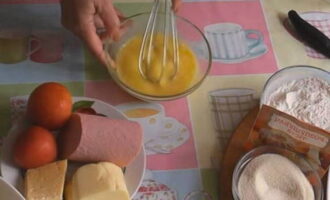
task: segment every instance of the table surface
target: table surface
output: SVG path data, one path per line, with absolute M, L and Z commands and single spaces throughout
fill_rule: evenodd
M 160 123 L 157 133 L 165 131 L 167 121 L 172 126 L 170 140 L 157 140 L 154 146 L 168 149 L 166 153 L 149 148 L 147 158 L 147 172 L 144 179 L 151 179 L 169 190 L 177 200 L 209 199 L 219 199 L 219 162 L 222 158 L 225 146 L 235 128 L 259 97 L 263 87 L 270 75 L 282 68 L 293 65 L 311 65 L 330 71 L 329 61 L 305 46 L 293 37 L 283 26 L 283 22 L 289 10 L 294 9 L 300 13 L 314 11 L 313 17 L 322 12 L 330 17 L 330 4 L 324 0 L 230 0 L 186 0 L 177 14 L 193 22 L 202 32 L 206 33 L 213 51 L 213 62 L 210 74 L 200 88 L 187 97 L 173 101 L 157 103 L 145 103 L 161 112 Z M 85 96 L 99 99 L 116 107 L 124 103 L 131 105 L 140 102 L 123 91 L 112 81 L 107 72 L 88 51 L 80 40 L 62 27 L 60 21 L 60 8 L 58 0 L 1 0 L 0 7 L 0 135 L 4 138 L 11 124 L 15 119 L 20 108 L 17 103 L 17 96 L 29 95 L 36 86 L 43 82 L 54 81 L 62 83 L 76 96 Z M 230 52 L 221 51 L 221 39 L 216 29 L 232 29 L 233 27 L 246 36 L 237 43 L 235 48 Z M 150 10 L 152 3 L 142 0 L 120 0 L 114 4 L 127 16 Z M 232 99 L 221 96 L 221 90 L 233 87 L 236 97 Z M 19 32 L 20 39 L 8 42 L 7 31 Z M 325 22 L 324 26 L 330 26 L 330 22 Z M 233 34 L 231 40 L 238 40 Z M 184 136 L 182 140 L 178 140 L 179 135 Z M 156 196 L 156 192 L 149 194 Z M 232 186 L 227 185 L 228 190 Z M 223 98 L 227 99 L 224 104 Z M 199 41 L 195 41 L 197 46 Z

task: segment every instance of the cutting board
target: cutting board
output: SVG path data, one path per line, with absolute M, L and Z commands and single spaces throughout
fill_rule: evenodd
M 245 148 L 244 150 L 243 145 L 247 140 L 249 133 L 253 126 L 255 120 L 257 116 L 259 109 L 259 105 L 257 107 L 250 111 L 245 118 L 244 118 L 235 131 L 229 141 L 220 167 L 220 196 L 219 200 L 229 200 L 233 199 L 231 191 L 232 177 L 233 172 L 236 164 L 241 157 L 246 153 Z

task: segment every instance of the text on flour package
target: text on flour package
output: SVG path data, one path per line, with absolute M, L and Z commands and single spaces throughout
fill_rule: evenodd
M 307 123 L 301 121 L 292 116 L 287 114 L 267 105 L 263 105 L 258 115 L 254 125 L 250 133 L 246 147 L 250 149 L 263 145 L 271 145 L 287 149 L 301 155 L 311 164 L 312 168 L 318 172 L 321 177 L 325 174 L 330 164 L 330 133 L 327 131 Z

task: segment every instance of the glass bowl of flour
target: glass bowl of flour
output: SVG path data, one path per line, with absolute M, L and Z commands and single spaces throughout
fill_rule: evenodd
M 237 164 L 234 170 L 232 182 L 232 193 L 235 200 L 305 200 L 323 200 L 323 189 L 321 180 L 318 174 L 304 158 L 293 152 L 280 148 L 272 146 L 262 146 L 254 149 L 249 152 L 242 157 Z
M 330 72 L 326 71 L 322 69 L 310 66 L 291 66 L 282 69 L 273 74 L 267 81 L 264 87 L 261 97 L 260 105 L 266 104 L 295 117 L 300 120 L 321 128 L 330 131 Z

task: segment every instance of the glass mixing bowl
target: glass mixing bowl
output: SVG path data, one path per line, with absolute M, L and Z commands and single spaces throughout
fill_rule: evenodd
M 314 200 L 322 200 L 324 195 L 323 187 L 322 182 L 319 175 L 316 170 L 314 170 L 309 162 L 300 155 L 288 150 L 281 148 L 273 146 L 266 145 L 262 146 L 253 149 L 244 155 L 237 163 L 233 173 L 232 182 L 232 193 L 235 200 L 240 200 L 240 197 L 238 187 L 240 177 L 243 172 L 245 168 L 249 163 L 251 161 L 255 158 L 261 155 L 268 154 L 275 154 L 283 156 L 287 158 L 295 164 L 303 173 L 312 186 L 314 194 Z
M 274 73 L 267 81 L 263 89 L 261 96 L 260 102 L 260 106 L 267 103 L 268 99 L 273 92 L 283 84 L 293 80 L 297 80 L 309 77 L 317 77 L 322 79 L 330 83 L 330 72 L 324 70 L 316 67 L 304 65 L 299 65 L 295 66 L 290 66 L 282 69 Z
M 147 101 L 160 101 L 171 100 L 183 97 L 189 94 L 198 88 L 209 73 L 211 67 L 212 59 L 210 46 L 206 38 L 201 30 L 195 25 L 186 19 L 182 17 L 176 16 L 176 20 L 178 36 L 179 40 L 189 46 L 194 53 L 195 54 L 198 66 L 197 72 L 198 74 L 194 80 L 186 90 L 172 95 L 164 96 L 151 95 L 140 92 L 131 88 L 121 80 L 118 76 L 116 69 L 116 56 L 122 46 L 127 42 L 133 37 L 139 35 L 143 36 L 149 17 L 149 13 L 140 13 L 127 18 L 123 23 L 122 21 L 122 27 L 126 27 L 126 31 L 124 33 L 121 37 L 119 41 L 104 41 L 104 48 L 105 52 L 108 61 L 107 66 L 109 72 L 114 81 L 122 88 L 130 94 L 140 99 Z M 156 27 L 162 27 L 163 20 L 159 20 L 160 24 Z M 164 14 L 159 14 L 160 18 L 164 18 Z

